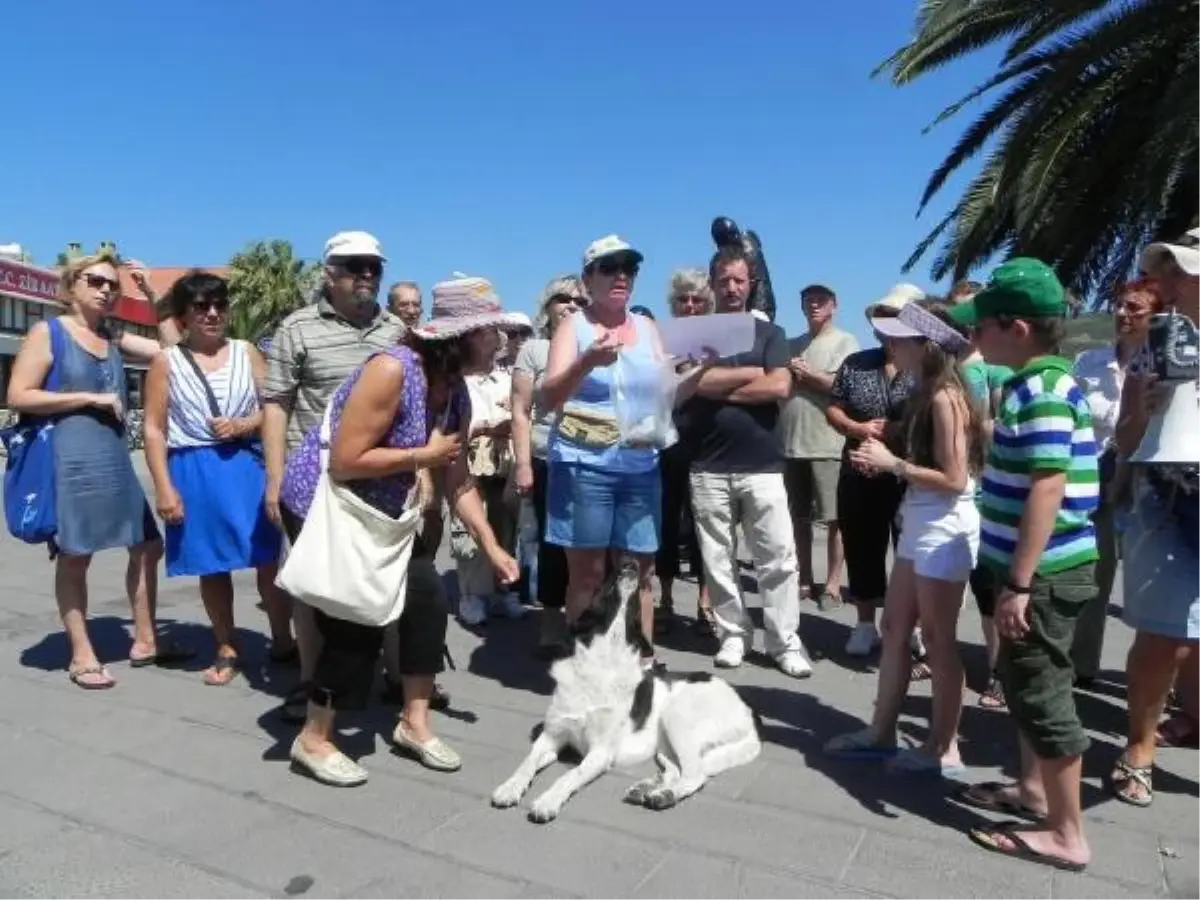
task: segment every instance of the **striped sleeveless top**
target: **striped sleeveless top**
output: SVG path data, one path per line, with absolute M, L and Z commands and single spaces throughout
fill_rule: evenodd
M 202 380 L 184 356 L 179 346 L 168 349 L 169 380 L 167 445 L 172 449 L 215 445 L 219 443 L 208 423 L 212 415 Z M 230 340 L 228 357 L 221 369 L 205 374 L 223 417 L 238 418 L 254 415 L 259 406 L 247 341 Z

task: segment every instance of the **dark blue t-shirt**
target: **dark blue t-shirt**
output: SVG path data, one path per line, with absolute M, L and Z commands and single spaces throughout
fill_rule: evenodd
M 780 401 L 771 400 L 756 404 L 745 404 L 695 397 L 682 404 L 677 417 L 677 427 L 692 469 L 705 472 L 753 474 L 781 472 L 783 468 L 783 451 L 776 432 Z M 790 357 L 789 346 L 784 332 L 779 326 L 755 319 L 755 344 L 750 351 L 720 360 L 715 365 L 726 367 L 756 366 L 768 371 L 787 367 Z

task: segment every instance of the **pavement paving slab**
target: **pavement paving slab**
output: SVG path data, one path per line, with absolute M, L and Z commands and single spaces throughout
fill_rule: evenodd
M 343 720 L 342 746 L 368 768 L 372 780 L 360 790 L 329 789 L 291 772 L 286 754 L 296 729 L 279 721 L 274 711 L 296 674 L 267 664 L 266 622 L 246 572 L 234 578 L 245 675 L 224 689 L 208 688 L 199 680 L 212 646 L 194 579 L 162 579 L 160 614 L 165 628 L 201 651 L 195 662 L 178 669 L 129 668 L 129 610 L 124 595 L 124 553 L 98 554 L 89 579 L 93 639 L 120 684 L 110 692 L 81 692 L 65 678 L 66 646 L 57 618 L 46 551 L 0 537 L 0 795 L 0 896 L 161 897 L 710 897 L 1196 897 L 1200 845 L 1196 751 L 1170 749 L 1159 756 L 1154 806 L 1141 811 L 1113 801 L 1102 787 L 1125 729 L 1123 668 L 1132 633 L 1119 621 L 1119 589 L 1108 627 L 1101 678 L 1076 699 L 1094 744 L 1085 757 L 1084 815 L 1095 858 L 1085 875 L 1063 873 L 982 853 L 962 832 L 989 817 L 947 800 L 954 785 L 889 777 L 880 766 L 830 761 L 820 751 L 825 740 L 869 717 L 875 690 L 874 668 L 841 652 L 855 618 L 850 607 L 826 614 L 806 603 L 800 631 L 816 660 L 812 679 L 793 682 L 756 658 L 726 676 L 763 718 L 764 752 L 754 763 L 719 777 L 677 809 L 658 814 L 620 802 L 626 786 L 644 772 L 616 770 L 574 797 L 551 825 L 532 825 L 524 815 L 529 802 L 571 763 L 565 760 L 541 774 L 518 810 L 493 810 L 487 798 L 523 757 L 552 687 L 544 665 L 531 657 L 539 613 L 521 622 L 494 621 L 478 635 L 451 624 L 448 641 L 457 666 L 440 677 L 454 701 L 435 727 L 464 756 L 464 769 L 449 775 L 426 770 L 389 748 L 396 710 L 379 704 Z M 1011 723 L 1005 714 L 981 710 L 968 689 L 961 733 L 969 781 L 992 780 L 1010 771 L 1015 758 Z M 672 669 L 710 671 L 712 648 L 685 624 L 663 641 L 659 653 Z M 959 632 L 971 681 L 982 669 L 982 639 L 973 602 L 967 597 Z M 915 685 L 901 720 L 905 740 L 920 742 L 927 726 L 929 687 Z M 676 587 L 677 610 L 695 610 L 695 585 L 685 580 Z M 443 546 L 438 563 L 453 588 L 452 564 Z

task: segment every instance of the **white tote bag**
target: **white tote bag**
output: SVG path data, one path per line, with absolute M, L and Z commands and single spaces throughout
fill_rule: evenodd
M 277 577 L 276 585 L 293 597 L 337 619 L 372 626 L 384 626 L 400 618 L 405 604 L 408 566 L 422 514 L 415 484 L 398 519 L 379 511 L 329 476 L 329 449 L 331 442 L 331 402 L 323 419 L 320 434 L 320 475 L 307 518 Z

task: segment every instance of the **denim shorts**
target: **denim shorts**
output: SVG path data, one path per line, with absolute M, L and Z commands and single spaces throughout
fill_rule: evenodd
M 661 523 L 661 480 L 658 468 L 636 473 L 612 472 L 591 467 L 585 464 L 550 461 L 548 480 L 546 538 L 548 543 L 571 549 L 615 549 L 638 554 L 654 554 L 659 548 Z

